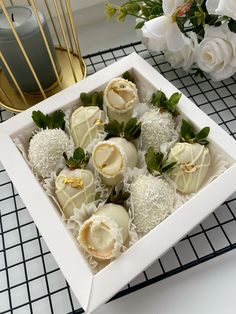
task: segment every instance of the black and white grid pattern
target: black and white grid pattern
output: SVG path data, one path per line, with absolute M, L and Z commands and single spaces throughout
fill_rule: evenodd
M 74 296 L 31 218 L 2 165 L 0 163 L 0 313 L 29 314 L 51 314 L 82 313 L 83 311 Z M 236 248 L 236 193 L 174 247 L 168 251 L 165 255 L 134 280 L 113 298 L 119 298 L 141 288 L 185 270 L 233 249 Z M 134 51 L 138 53 L 160 72 L 232 136 L 236 139 L 236 76 L 221 82 L 214 83 L 205 78 L 200 78 L 186 73 L 181 70 L 174 70 L 166 63 L 162 54 L 150 54 L 141 43 L 135 43 L 130 45 L 124 46 L 90 55 L 84 57 L 87 65 L 89 75 L 99 70 Z M 13 114 L 0 109 L 0 123 L 10 118 Z

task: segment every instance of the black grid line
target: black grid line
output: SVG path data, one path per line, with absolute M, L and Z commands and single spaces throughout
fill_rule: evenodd
M 61 306 L 60 313 L 84 313 L 73 294 L 66 280 L 62 278 L 61 272 L 33 222 L 27 210 L 21 202 L 19 196 L 0 163 L 0 313 L 14 313 L 19 309 L 24 309 L 24 314 L 38 312 L 46 314 L 57 313 L 57 306 Z M 137 290 L 186 270 L 225 253 L 236 248 L 236 194 L 234 194 L 211 215 L 185 237 L 137 278 L 131 282 L 112 299 L 113 300 L 133 292 Z M 135 51 L 160 72 L 206 113 L 236 139 L 236 76 L 221 82 L 212 82 L 206 77 L 201 78 L 187 73 L 180 69 L 172 69 L 162 54 L 150 53 L 140 42 L 122 46 L 88 55 L 84 57 L 89 75 Z M 12 115 L 0 108 L 0 123 L 7 119 Z M 42 290 L 40 297 L 32 297 L 33 293 L 32 283 Z M 60 297 L 63 302 L 58 305 L 54 297 Z M 22 291 L 25 291 L 25 296 L 19 301 Z M 12 280 L 12 273 L 20 275 Z M 53 276 L 53 287 L 51 283 L 50 276 Z M 19 295 L 14 294 L 17 289 Z M 42 311 L 35 310 L 35 306 Z M 21 267 L 21 273 L 17 270 Z

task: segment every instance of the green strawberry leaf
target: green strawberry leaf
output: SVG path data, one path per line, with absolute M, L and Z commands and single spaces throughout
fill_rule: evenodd
M 141 134 L 141 122 L 139 122 L 137 118 L 132 118 L 125 124 L 124 129 L 124 136 L 122 136 L 128 140 L 133 140 L 139 138 L 139 137 Z
M 68 159 L 65 153 L 63 155 L 66 160 L 66 166 L 73 170 L 74 169 L 78 169 L 85 168 L 87 165 L 89 161 L 90 157 L 89 153 L 84 151 L 82 148 L 79 147 L 74 151 L 73 156 Z
M 208 137 L 206 136 L 208 136 L 210 132 L 210 128 L 209 127 L 205 127 L 197 133 L 195 137 L 197 140 L 202 140 L 206 138 Z
M 38 127 L 42 129 L 46 129 L 47 128 L 47 124 L 46 117 L 41 111 L 33 111 L 32 114 L 32 118 L 34 122 Z
M 230 31 L 236 33 L 236 21 L 231 18 L 228 24 Z
M 104 125 L 104 129 L 108 134 L 106 138 L 107 139 L 113 137 L 121 137 L 126 139 L 129 141 L 136 139 L 140 136 L 141 132 L 141 122 L 139 122 L 137 118 L 132 118 L 125 124 L 124 122 L 120 123 L 119 122 L 115 120 L 111 121 L 107 124 Z
M 44 129 L 48 128 L 49 129 L 54 129 L 59 128 L 64 129 L 65 125 L 65 119 L 64 121 L 65 114 L 63 111 L 59 110 L 49 114 L 44 114 L 43 112 L 39 111 L 33 111 L 32 114 L 32 118 L 34 122 L 39 128 Z
M 161 91 L 156 91 L 158 92 L 154 93 L 153 94 L 150 101 L 151 101 L 151 103 L 154 107 L 163 108 L 163 106 L 165 106 L 167 99 L 165 94 Z
M 100 108 L 101 110 L 103 107 L 103 91 L 99 91 L 101 92 L 87 93 L 82 92 L 80 95 L 80 98 L 82 102 L 85 107 L 88 106 L 96 106 Z
M 159 172 L 160 174 L 170 171 L 175 166 L 176 162 L 171 163 L 167 163 L 167 161 L 162 153 L 157 153 L 155 152 L 153 147 L 149 147 L 145 155 L 145 160 L 147 167 L 148 170 L 151 174 Z
M 124 125 L 124 123 L 119 123 L 118 121 L 114 120 L 112 122 L 111 120 L 108 124 L 104 124 L 104 131 L 108 134 L 106 138 L 107 139 L 113 137 L 120 137 L 120 134 L 122 134 Z
M 131 72 L 127 71 L 123 73 L 122 77 L 127 80 L 132 82 L 135 83 L 135 81 L 133 77 L 130 73 Z
M 174 162 L 167 164 L 161 167 L 161 173 L 165 173 L 164 172 L 166 173 L 172 170 L 176 164 L 178 162 Z
M 54 112 L 50 115 L 51 123 L 52 128 L 59 128 L 64 129 L 65 125 L 65 121 L 64 119 L 65 115 L 64 112 L 60 111 L 56 111 Z
M 182 119 L 181 131 L 180 132 L 181 138 L 183 141 L 187 141 L 187 142 L 191 140 L 192 139 L 194 139 L 195 135 L 193 126 L 189 123 L 186 120 Z
M 182 141 L 182 142 L 197 143 L 201 144 L 202 145 L 206 145 L 209 143 L 207 139 L 206 139 L 210 132 L 210 128 L 209 127 L 205 127 L 202 129 L 197 133 L 195 132 L 194 128 L 190 123 L 183 119 L 180 133 L 180 137 Z
M 123 205 L 128 198 L 130 197 L 130 193 L 128 191 L 124 191 L 122 190 L 117 193 L 115 187 L 113 187 L 111 192 L 106 202 L 107 203 L 111 203 L 121 205 Z
M 173 94 L 172 95 L 169 99 L 166 97 L 165 93 L 161 91 L 157 91 L 155 94 L 154 92 L 150 100 L 150 104 L 154 107 L 160 108 L 162 111 L 166 111 L 171 113 L 174 116 L 178 116 L 179 114 L 178 109 L 177 111 L 177 106 L 182 95 L 182 94 L 177 92 Z
M 74 152 L 73 157 L 75 160 L 83 160 L 85 158 L 86 154 L 84 150 L 82 148 L 78 147 Z

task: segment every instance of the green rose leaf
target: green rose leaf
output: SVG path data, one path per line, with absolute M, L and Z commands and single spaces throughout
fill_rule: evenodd
M 157 91 L 157 92 L 153 94 L 151 99 L 151 103 L 154 107 L 158 107 L 160 108 L 164 106 L 167 100 L 166 95 L 161 91 Z
M 137 3 L 133 2 L 130 2 L 126 4 L 125 7 L 127 11 L 127 14 L 131 14 L 135 15 L 139 13 L 138 12 L 141 10 L 141 6 L 136 2 Z
M 111 18 L 116 14 L 117 11 L 117 8 L 113 6 L 113 5 L 108 2 L 105 4 L 105 14 L 109 20 Z
M 145 21 L 141 21 L 137 23 L 136 22 L 135 29 L 141 29 L 144 25 Z

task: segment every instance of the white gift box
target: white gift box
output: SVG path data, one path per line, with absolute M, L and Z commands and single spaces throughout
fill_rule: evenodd
M 142 94 L 147 90 L 151 92 L 160 89 L 169 96 L 178 90 L 167 80 L 138 55 L 134 53 L 128 56 L 59 93 L 1 124 L 0 129 L 0 158 L 14 184 L 48 246 L 77 298 L 85 311 L 89 313 L 108 300 L 120 289 L 163 254 L 232 194 L 236 189 L 236 141 L 230 136 L 186 97 L 182 95 L 178 108 L 182 115 L 190 121 L 199 129 L 209 125 L 211 129 L 209 140 L 229 164 L 229 168 L 209 184 L 204 187 L 193 197 L 119 257 L 95 275 L 93 274 L 89 264 L 80 250 L 77 242 L 65 225 L 61 218 L 58 210 L 35 177 L 27 163 L 14 143 L 14 138 L 19 137 L 29 136 L 35 128 L 31 116 L 33 110 L 40 110 L 47 114 L 60 109 L 66 109 L 77 104 L 81 92 L 90 92 L 96 90 L 103 90 L 105 85 L 112 79 L 121 75 L 126 71 L 131 71 L 135 78 L 138 89 Z

